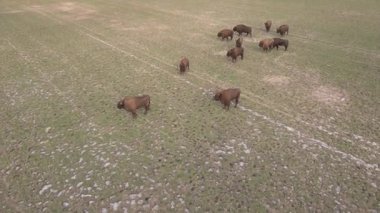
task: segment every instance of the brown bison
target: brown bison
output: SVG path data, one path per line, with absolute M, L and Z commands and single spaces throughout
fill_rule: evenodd
M 232 30 L 228 29 L 224 29 L 220 31 L 217 35 L 217 36 L 222 38 L 223 41 L 225 38 L 228 40 L 229 36 L 232 41 L 234 32 Z
M 273 44 L 274 40 L 270 38 L 268 38 L 261 40 L 259 43 L 259 47 L 263 48 L 263 50 L 267 52 L 269 49 L 273 48 Z
M 240 38 L 236 40 L 236 47 L 242 47 L 242 44 L 243 40 L 244 39 Z
M 264 23 L 267 33 L 268 31 L 269 33 L 272 23 L 272 21 L 269 20 Z
M 231 100 L 235 100 L 235 106 L 236 108 L 239 101 L 240 93 L 240 89 L 236 88 L 231 88 L 229 89 L 228 89 L 216 92 L 215 97 L 214 95 L 214 100 L 219 101 L 225 106 L 222 108 L 229 110 Z
M 189 60 L 185 57 L 183 57 L 180 62 L 179 65 L 180 73 L 184 73 L 186 70 L 187 68 L 189 71 Z
M 226 56 L 229 57 L 233 58 L 232 59 L 232 62 L 235 62 L 238 56 L 241 56 L 241 60 L 243 60 L 244 56 L 244 48 L 240 47 L 236 47 L 231 49 L 227 52 Z
M 288 34 L 289 28 L 289 26 L 287 25 L 280 25 L 282 26 L 278 27 L 276 32 L 277 32 L 278 34 L 279 32 L 282 37 L 285 33 Z
M 147 112 L 150 108 L 150 96 L 148 95 L 144 95 L 140 96 L 136 96 L 134 97 L 128 96 L 118 102 L 117 107 L 117 108 L 121 109 L 123 108 L 127 111 L 131 112 L 133 116 L 133 118 L 136 118 L 137 116 L 136 110 L 142 107 L 146 108 L 145 109 L 145 113 L 143 114 L 147 114 Z
M 285 47 L 285 51 L 287 50 L 289 42 L 287 41 L 289 40 L 279 38 L 275 38 L 273 39 L 274 41 L 272 47 L 272 48 L 276 47 L 278 51 L 278 47 L 280 46 L 284 46 Z
M 246 33 L 246 34 L 251 36 L 252 38 L 252 28 L 248 26 L 241 24 L 237 25 L 233 28 L 233 31 L 236 31 L 239 35 L 239 36 L 243 34 L 241 33 Z

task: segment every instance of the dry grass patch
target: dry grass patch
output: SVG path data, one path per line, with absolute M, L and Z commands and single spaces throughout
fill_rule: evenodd
M 147 32 L 160 31 L 165 31 L 169 29 L 170 29 L 170 27 L 164 24 L 156 22 L 147 22 L 142 25 L 141 24 L 137 25 L 128 25 L 122 21 L 120 20 L 113 19 L 109 21 L 111 27 L 118 30 L 127 31 Z
M 268 75 L 263 78 L 263 81 L 274 86 L 285 86 L 289 84 L 290 82 L 290 81 L 289 77 L 278 75 Z
M 350 10 L 352 11 L 345 10 L 341 11 L 343 10 L 338 10 L 334 12 L 337 12 L 335 13 L 343 17 L 359 17 L 364 15 L 364 14 L 357 11 Z
M 222 56 L 226 56 L 227 50 L 223 50 L 215 52 L 214 51 L 213 55 Z
M 88 5 L 82 4 L 75 2 L 62 2 L 60 3 L 52 4 L 44 6 L 38 5 L 34 5 L 30 7 L 33 9 L 42 10 L 44 11 L 57 13 L 62 15 L 64 18 L 72 20 L 80 20 L 92 18 L 93 16 L 97 11 L 90 6 Z
M 330 105 L 342 104 L 347 102 L 348 100 L 348 94 L 343 90 L 335 87 L 329 86 L 319 86 L 319 87 L 312 91 L 312 94 L 313 98 L 319 102 L 321 102 Z

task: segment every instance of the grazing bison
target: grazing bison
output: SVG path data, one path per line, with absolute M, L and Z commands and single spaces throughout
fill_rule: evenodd
M 236 47 L 242 47 L 242 44 L 243 40 L 244 39 L 240 38 L 236 40 Z
M 259 47 L 263 48 L 263 50 L 267 52 L 269 49 L 273 48 L 273 44 L 274 40 L 270 38 L 268 38 L 261 40 L 259 43 Z
M 285 47 L 285 51 L 287 50 L 289 42 L 287 41 L 289 40 L 279 38 L 275 38 L 273 39 L 274 41 L 272 47 L 272 48 L 276 47 L 278 51 L 278 47 L 280 46 L 284 46 Z
M 232 88 L 228 89 L 216 92 L 215 97 L 214 95 L 214 100 L 219 101 L 225 106 L 222 108 L 226 108 L 228 110 L 229 110 L 230 102 L 233 100 L 235 100 L 235 107 L 236 107 L 239 101 L 240 93 L 240 89 L 236 88 Z
M 267 33 L 268 31 L 269 33 L 272 23 L 272 21 L 269 20 L 264 23 Z
M 148 95 L 143 95 L 141 96 L 136 96 L 134 97 L 128 96 L 118 102 L 117 107 L 120 109 L 124 108 L 127 111 L 131 112 L 133 116 L 133 118 L 136 118 L 137 117 L 136 110 L 142 107 L 146 108 L 145 109 L 145 113 L 143 114 L 147 114 L 147 112 L 150 108 L 150 96 Z
M 229 57 L 233 58 L 232 59 L 232 62 L 235 62 L 238 56 L 241 56 L 241 60 L 243 60 L 244 56 L 244 48 L 240 47 L 236 47 L 231 49 L 227 52 L 226 56 Z
M 246 33 L 246 34 L 251 36 L 252 38 L 252 28 L 248 26 L 241 24 L 237 25 L 233 28 L 233 31 L 236 31 L 239 35 L 239 37 L 242 33 Z
M 289 26 L 287 25 L 280 25 L 282 26 L 278 27 L 276 32 L 277 32 L 278 34 L 279 32 L 282 37 L 285 33 L 288 34 L 289 28 Z
M 228 29 L 224 29 L 220 31 L 217 35 L 217 36 L 222 38 L 223 41 L 225 38 L 228 40 L 229 36 L 232 41 L 234 32 L 232 30 Z
M 185 57 L 183 57 L 180 62 L 179 65 L 180 73 L 183 73 L 187 70 L 185 69 L 189 69 L 189 60 Z

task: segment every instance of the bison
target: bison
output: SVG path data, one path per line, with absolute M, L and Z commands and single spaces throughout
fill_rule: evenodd
M 282 37 L 285 33 L 288 34 L 289 28 L 289 26 L 287 25 L 280 25 L 282 26 L 278 27 L 276 32 L 277 32 L 278 34 L 279 32 Z
M 276 47 L 278 51 L 278 47 L 280 46 L 284 46 L 285 47 L 285 51 L 287 50 L 289 42 L 287 41 L 289 40 L 279 38 L 275 38 L 273 39 L 274 41 L 272 47 L 272 48 Z
M 226 56 L 229 57 L 233 58 L 232 59 L 232 62 L 235 62 L 238 56 L 241 56 L 241 60 L 243 60 L 244 56 L 244 48 L 240 47 L 236 47 L 231 49 L 227 52 Z
M 272 23 L 272 22 L 273 21 L 269 20 L 264 23 L 267 33 L 268 31 L 269 33 Z
M 150 108 L 150 96 L 148 95 L 143 95 L 141 96 L 137 96 L 133 97 L 129 96 L 125 97 L 117 103 L 117 108 L 121 109 L 123 108 L 127 111 L 131 112 L 133 116 L 133 118 L 136 118 L 137 116 L 136 110 L 144 106 L 145 110 L 144 114 L 147 114 L 147 112 Z
M 263 50 L 267 52 L 269 49 L 273 48 L 273 44 L 274 40 L 270 38 L 268 38 L 261 40 L 259 43 L 259 47 L 263 48 Z
M 240 38 L 236 40 L 236 47 L 242 47 L 242 44 L 243 40 L 244 39 Z
M 251 36 L 252 38 L 252 28 L 248 26 L 241 24 L 237 25 L 233 28 L 233 31 L 237 32 L 239 35 L 239 36 L 243 34 L 241 33 L 246 33 L 246 34 Z
M 190 69 L 189 66 L 189 62 L 188 58 L 184 57 L 183 57 L 180 62 L 179 65 L 180 73 L 184 73 L 186 70 L 187 69 L 189 70 Z
M 229 36 L 232 41 L 234 32 L 232 30 L 228 29 L 224 29 L 220 31 L 217 35 L 217 36 L 222 38 L 223 41 L 225 38 L 228 40 Z
M 214 95 L 214 100 L 219 101 L 225 106 L 222 108 L 229 110 L 231 100 L 235 100 L 235 106 L 236 108 L 239 101 L 240 93 L 240 89 L 236 88 L 231 88 L 229 89 L 228 89 L 216 92 L 215 97 Z

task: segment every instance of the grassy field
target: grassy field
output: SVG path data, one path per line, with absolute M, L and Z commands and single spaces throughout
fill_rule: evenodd
M 49 212 L 74 211 L 105 212 L 109 211 L 148 212 L 353 212 L 380 212 L 380 21 L 380 2 L 376 0 L 319 0 L 315 1 L 293 0 L 192 1 L 82 0 L 69 2 L 58 0 L 2 0 L 0 4 L 0 72 L 0 212 Z M 224 55 L 235 45 L 235 41 L 221 41 L 216 36 L 217 32 L 241 23 L 253 26 L 253 37 L 244 37 L 245 58 L 234 63 Z M 116 103 L 125 95 L 150 94 L 152 108 L 146 116 L 140 111 L 137 119 L 132 119 L 131 114 L 116 108 Z M 274 29 L 284 23 L 290 25 L 288 51 L 276 50 L 265 53 L 258 48 L 258 40 L 269 37 L 278 37 Z M 216 88 L 239 87 L 242 92 L 240 105 L 227 111 L 211 98 Z M 177 65 L 182 55 L 190 58 L 190 72 L 179 76 Z M 271 32 L 265 33 L 263 23 L 270 18 L 273 24 Z

